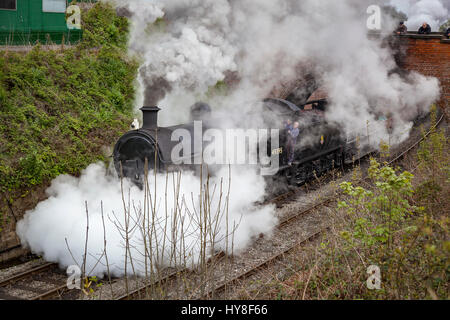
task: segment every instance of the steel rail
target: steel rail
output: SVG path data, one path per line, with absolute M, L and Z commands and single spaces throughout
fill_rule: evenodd
M 152 281 L 152 283 L 143 285 L 144 286 L 139 286 L 138 288 L 131 291 L 116 298 L 114 299 L 117 300 L 134 300 L 135 298 L 139 298 L 146 295 L 147 293 L 147 289 L 152 287 L 156 285 L 165 283 L 175 278 L 180 272 L 184 272 L 187 270 L 185 269 L 181 270 L 180 270 L 172 272 L 165 276 L 159 279 Z
M 143 285 L 136 289 L 128 293 L 122 295 L 114 299 L 117 300 L 133 300 L 133 298 L 143 296 L 147 293 L 147 289 L 153 286 L 164 283 L 176 278 L 180 274 L 189 270 L 187 269 L 182 269 L 170 273 L 159 279 L 152 281 L 152 283 Z M 225 253 L 222 251 L 216 254 L 207 261 L 208 264 L 219 261 L 225 257 Z
M 311 241 L 321 234 L 330 227 L 328 226 L 324 228 L 315 232 L 311 235 L 301 241 L 297 241 L 294 245 L 290 246 L 289 247 L 274 255 L 248 270 L 243 272 L 229 280 L 223 283 L 211 290 L 202 297 L 202 299 L 207 299 L 215 293 L 219 292 L 225 289 L 229 286 L 254 274 L 269 264 L 278 260 L 298 247 L 306 243 Z
M 65 284 L 52 289 L 47 291 L 37 296 L 31 298 L 28 300 L 45 300 L 53 297 L 56 295 L 60 295 L 65 292 L 69 290 L 66 284 Z
M 46 263 L 42 265 L 26 271 L 19 273 L 0 281 L 0 287 L 4 287 L 24 279 L 29 277 L 37 273 L 40 273 L 44 271 L 52 268 L 58 265 L 54 263 Z
M 17 245 L 4 249 L 0 250 L 0 255 L 2 255 L 6 253 L 10 252 L 17 249 L 20 249 L 22 247 L 19 243 L 19 245 Z
M 428 131 L 424 136 L 408 148 L 402 152 L 392 160 L 387 164 L 391 164 L 397 161 L 402 157 L 408 153 L 417 146 L 430 135 L 433 130 L 438 127 L 444 118 L 446 114 L 442 114 L 440 118 Z
M 243 272 L 229 280 L 210 290 L 201 299 L 207 299 L 217 292 L 219 292 L 238 281 L 248 277 L 260 270 L 260 269 L 281 258 L 299 246 L 315 238 L 326 230 L 330 229 L 330 225 L 312 234 L 305 239 L 295 243 L 289 247 L 274 255 L 248 270 Z M 285 219 L 277 225 L 277 228 L 281 228 L 297 218 L 306 214 L 337 199 L 338 195 L 342 193 L 342 191 L 337 194 L 331 196 L 320 202 L 315 204 L 299 213 Z M 444 117 L 444 113 L 437 122 L 428 131 L 424 136 L 393 159 L 388 162 L 385 166 L 390 165 L 398 160 L 403 156 L 408 153 L 423 141 L 427 137 L 431 134 L 431 133 L 442 121 Z M 274 199 L 278 199 L 284 195 L 283 194 Z

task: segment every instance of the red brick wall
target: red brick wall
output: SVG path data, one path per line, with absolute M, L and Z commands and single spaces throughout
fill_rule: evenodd
M 415 35 L 416 36 L 403 36 L 399 39 L 400 43 L 400 53 L 398 61 L 400 67 L 407 70 L 414 70 L 424 75 L 438 78 L 441 85 L 441 99 L 438 103 L 446 112 L 448 115 L 450 104 L 449 106 L 450 94 L 450 40 L 444 40 L 440 37 L 432 36 L 423 36 L 423 37 Z

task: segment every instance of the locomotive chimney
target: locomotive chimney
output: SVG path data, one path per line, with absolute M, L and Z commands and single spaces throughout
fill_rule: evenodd
M 142 111 L 143 115 L 143 123 L 142 128 L 145 129 L 156 130 L 157 128 L 157 114 L 159 110 L 161 110 L 159 107 L 155 106 L 143 106 L 143 107 L 139 109 Z

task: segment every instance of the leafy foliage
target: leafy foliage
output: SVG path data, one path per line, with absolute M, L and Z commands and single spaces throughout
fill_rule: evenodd
M 390 244 L 392 241 L 393 233 L 396 225 L 403 222 L 407 216 L 419 211 L 420 208 L 410 205 L 407 199 L 412 195 L 413 191 L 411 180 L 413 176 L 410 172 L 405 171 L 398 175 L 392 167 L 386 166 L 380 168 L 380 164 L 375 159 L 371 159 L 371 165 L 368 171 L 369 176 L 372 180 L 375 186 L 374 191 L 370 191 L 360 187 L 354 187 L 351 182 L 344 182 L 340 186 L 344 193 L 349 196 L 349 200 L 339 202 L 338 208 L 345 208 L 346 212 L 355 217 L 353 228 L 354 229 L 347 233 L 353 235 L 347 239 L 362 241 L 362 244 L 369 246 Z M 374 221 L 367 219 L 367 215 L 373 215 Z
M 444 23 L 444 24 L 440 26 L 439 31 L 441 32 L 445 32 L 449 27 L 450 29 L 450 19 L 448 20 Z
M 450 220 L 448 214 L 449 201 L 450 163 L 448 140 L 444 130 L 432 129 L 430 133 L 419 146 L 415 166 L 409 171 L 389 166 L 372 159 L 367 174 L 371 181 L 363 185 L 352 182 L 344 182 L 339 185 L 343 193 L 334 214 L 330 216 L 332 222 L 329 233 L 325 235 L 320 244 L 301 249 L 303 257 L 293 275 L 281 283 L 277 281 L 278 288 L 272 289 L 271 298 L 282 297 L 294 299 L 302 298 L 311 299 L 449 299 L 450 265 L 449 261 L 450 249 L 449 232 Z M 369 288 L 368 283 L 372 275 L 370 266 L 378 266 L 380 273 L 380 289 Z M 436 108 L 431 113 L 432 124 L 436 122 Z
M 128 21 L 126 18 L 117 16 L 113 8 L 107 4 L 97 4 L 91 9 L 82 13 L 83 41 L 82 47 L 89 48 L 101 46 L 116 46 L 126 50 L 128 38 Z
M 336 268 L 333 272 L 339 272 L 342 267 L 342 276 L 332 276 L 327 272 L 317 285 L 329 277 L 327 281 L 340 282 L 340 290 L 336 297 L 359 298 L 397 298 L 407 299 L 440 298 L 447 299 L 450 270 L 449 258 L 450 246 L 448 235 L 450 221 L 446 211 L 448 207 L 449 173 L 448 142 L 444 132 L 433 129 L 428 137 L 422 142 L 418 151 L 418 169 L 415 177 L 408 171 L 397 173 L 391 166 L 382 166 L 372 158 L 368 174 L 373 183 L 370 190 L 345 182 L 340 185 L 347 197 L 339 203 L 339 207 L 344 213 L 346 222 L 336 246 L 324 246 L 323 252 L 329 267 Z M 382 278 L 381 290 L 369 290 L 366 286 L 368 264 L 380 266 Z M 345 282 L 344 274 L 352 279 L 352 284 Z M 352 268 L 353 276 L 346 271 L 346 265 Z M 432 113 L 432 123 L 436 120 L 435 109 Z
M 61 174 L 76 174 L 90 163 L 97 160 L 106 160 L 101 146 L 109 145 L 126 129 L 131 120 L 134 91 L 133 83 L 137 72 L 137 63 L 126 56 L 126 40 L 128 32 L 128 23 L 125 18 L 117 17 L 114 10 L 108 5 L 99 3 L 82 15 L 85 29 L 84 39 L 79 45 L 61 50 L 45 50 L 38 45 L 26 54 L 0 50 L 0 189 L 2 201 L 0 207 L 5 207 L 6 200 L 11 202 L 24 195 L 35 186 L 47 182 Z

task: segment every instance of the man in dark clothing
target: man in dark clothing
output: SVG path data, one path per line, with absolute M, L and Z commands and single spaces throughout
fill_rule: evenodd
M 419 28 L 418 33 L 421 34 L 429 34 L 431 33 L 431 29 L 430 25 L 428 25 L 425 21 L 422 26 Z
M 448 39 L 450 39 L 450 27 L 448 28 L 447 29 L 445 33 L 445 37 Z
M 400 21 L 398 28 L 396 29 L 396 33 L 397 35 L 404 34 L 407 32 L 407 28 L 403 21 L 401 23 Z
M 288 163 L 289 167 L 292 163 L 294 159 L 294 155 L 295 147 L 299 133 L 299 123 L 297 122 L 296 121 L 293 125 L 292 129 L 288 130 L 287 135 L 287 145 Z

